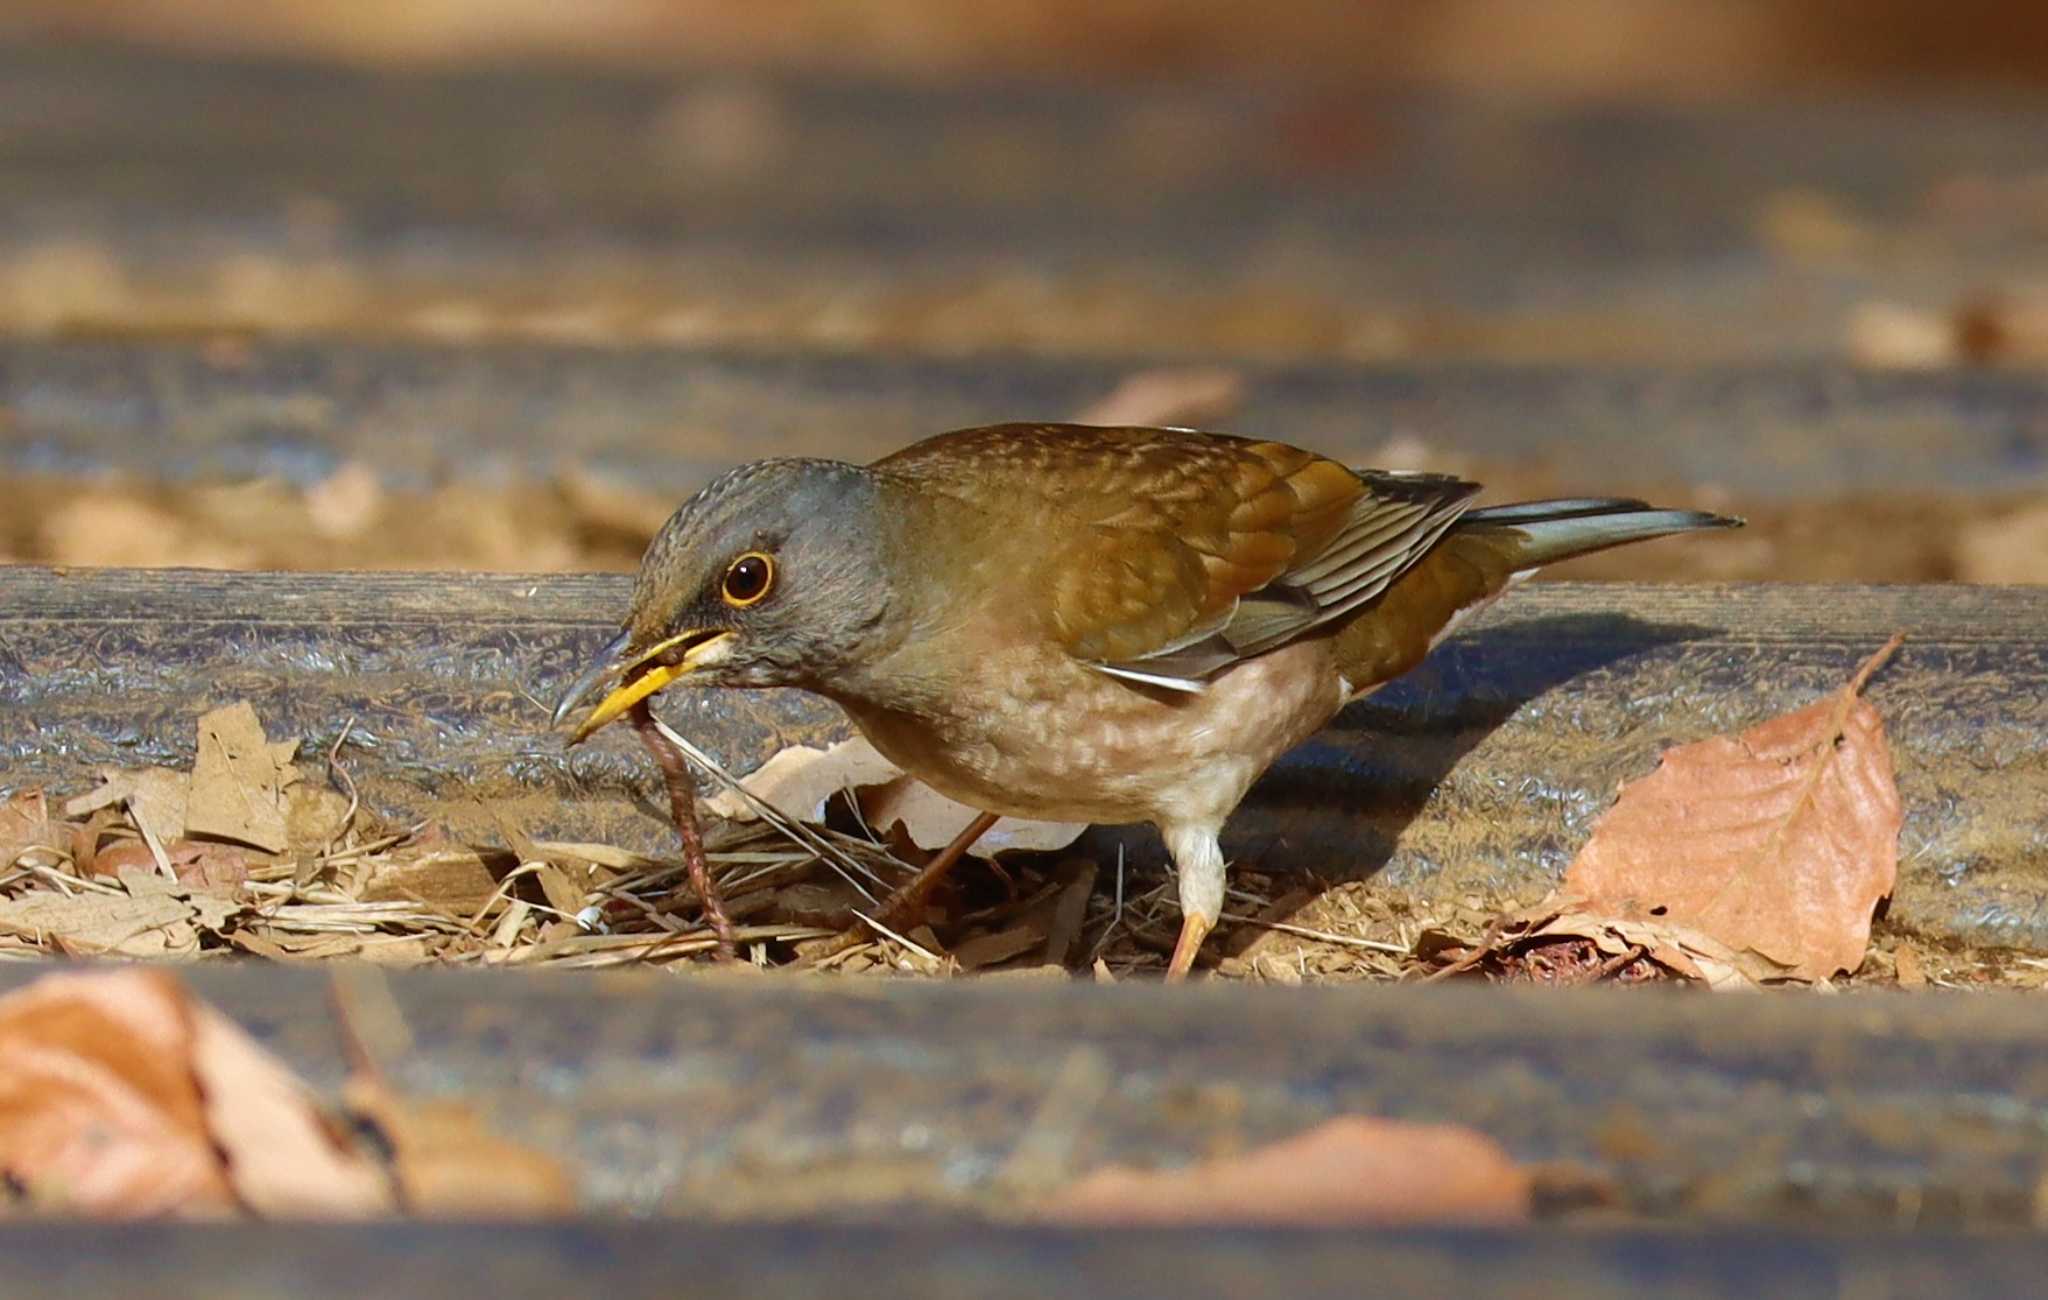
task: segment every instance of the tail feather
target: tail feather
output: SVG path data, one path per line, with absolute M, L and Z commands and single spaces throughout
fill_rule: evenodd
M 1513 539 L 1511 554 L 1517 570 L 1531 568 L 1641 540 L 1685 532 L 1742 526 L 1743 520 L 1702 511 L 1654 508 L 1639 500 L 1590 498 L 1527 502 L 1468 510 L 1453 531 L 1482 530 L 1504 533 Z
M 1419 664 L 1431 648 L 1466 618 L 1541 565 L 1648 538 L 1697 530 L 1739 527 L 1743 521 L 1699 511 L 1658 509 L 1639 501 L 1619 499 L 1560 499 L 1472 509 L 1465 513 L 1436 546 L 1403 572 L 1375 603 L 1340 627 L 1334 646 L 1337 665 L 1352 698 Z

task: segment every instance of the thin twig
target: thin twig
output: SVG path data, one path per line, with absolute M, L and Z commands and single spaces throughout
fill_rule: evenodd
M 1608 959 L 1592 970 L 1586 978 L 1586 982 L 1593 983 L 1616 975 L 1633 963 L 1647 954 L 1647 947 L 1638 943 L 1631 945 L 1628 950 Z
M 1223 913 L 1219 920 L 1253 926 L 1331 944 L 1359 948 L 1402 956 L 1408 955 L 1408 948 L 1397 944 L 1317 930 L 1288 923 L 1266 920 L 1253 916 Z
M 875 917 L 856 910 L 853 915 L 886 938 L 917 954 L 935 966 L 943 966 L 943 960 L 938 955 L 891 929 Z
M 1507 920 L 1498 916 L 1489 925 L 1478 945 L 1468 951 L 1452 963 L 1423 977 L 1418 983 L 1430 983 L 1439 982 L 1476 966 L 1495 951 Z
M 320 856 L 324 859 L 349 831 L 358 812 L 360 804 L 359 795 L 355 782 L 339 761 L 339 752 L 350 735 L 356 720 L 352 714 L 345 723 L 327 753 L 326 767 L 330 780 L 344 788 L 348 798 L 347 808 L 336 828 L 327 838 L 323 845 Z

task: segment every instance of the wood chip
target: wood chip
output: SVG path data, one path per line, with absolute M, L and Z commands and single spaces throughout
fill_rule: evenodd
M 286 790 L 299 778 L 290 762 L 297 742 L 269 742 L 252 707 L 246 700 L 210 712 L 199 719 L 197 754 L 192 776 L 185 828 L 188 834 L 250 845 L 277 854 L 291 847 Z
M 1919 988 L 1927 986 L 1928 979 L 1924 964 L 1916 951 L 1909 947 L 1902 945 L 1894 951 L 1895 978 L 1901 987 Z
M 971 971 L 998 964 L 1044 946 L 1045 932 L 1033 926 L 1023 925 L 994 933 L 979 935 L 961 942 L 951 951 L 963 970 Z

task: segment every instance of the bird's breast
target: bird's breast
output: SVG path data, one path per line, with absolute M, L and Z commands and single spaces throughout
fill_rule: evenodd
M 1051 650 L 1011 651 L 981 656 L 941 697 L 905 707 L 846 697 L 839 700 L 879 751 L 954 800 L 1004 815 L 1111 824 L 1142 821 L 1221 822 L 1272 760 L 1319 728 L 1341 707 L 1346 688 L 1337 675 L 1327 639 L 1315 637 L 1235 666 L 1196 694 L 1130 685 Z

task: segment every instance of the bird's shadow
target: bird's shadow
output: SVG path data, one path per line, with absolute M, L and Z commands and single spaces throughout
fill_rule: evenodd
M 1304 872 L 1326 883 L 1369 878 L 1385 868 L 1406 831 L 1456 764 L 1523 707 L 1587 674 L 1610 669 L 1663 647 L 1714 637 L 1716 628 L 1650 622 L 1619 614 L 1570 614 L 1515 620 L 1452 639 L 1412 671 L 1349 707 L 1320 732 L 1281 758 L 1259 781 L 1227 824 L 1222 843 L 1228 860 L 1272 873 Z M 1093 828 L 1074 849 L 1104 863 L 1119 861 L 1141 873 L 1163 868 L 1164 847 L 1149 826 Z

